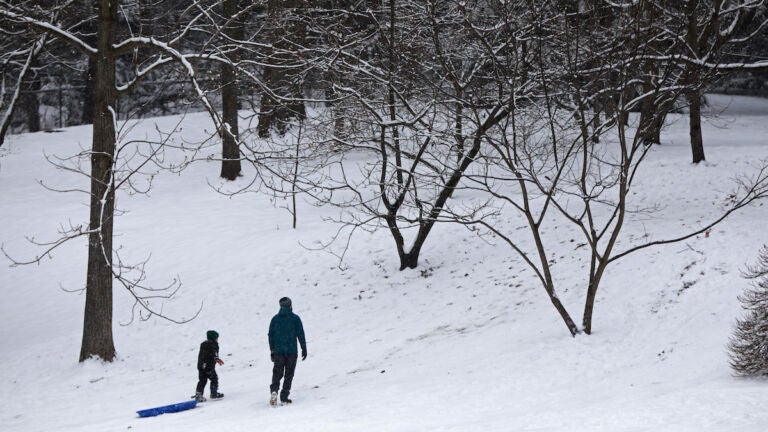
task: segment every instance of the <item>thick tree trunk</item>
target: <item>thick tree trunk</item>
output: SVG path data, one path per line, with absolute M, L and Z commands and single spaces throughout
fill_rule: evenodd
M 221 72 L 221 79 L 224 81 L 222 91 L 222 119 L 229 131 L 222 131 L 222 162 L 220 176 L 228 180 L 234 180 L 241 174 L 241 164 L 238 143 L 239 130 L 238 119 L 238 93 L 236 79 L 236 75 L 233 67 L 223 64 Z
M 637 133 L 640 137 L 641 142 L 646 145 L 651 144 L 652 135 L 654 135 L 653 130 L 654 117 L 657 113 L 658 107 L 654 101 L 649 98 L 645 98 L 640 104 L 640 118 Z M 643 87 L 643 93 L 651 92 L 650 84 L 646 83 Z
M 22 97 L 20 101 L 25 113 L 27 127 L 29 132 L 37 132 L 41 130 L 41 124 L 39 111 L 40 105 L 38 97 L 38 93 L 41 88 L 41 81 L 32 75 L 28 90 Z M 36 62 L 33 61 L 32 67 L 34 67 Z
M 239 127 L 238 123 L 239 93 L 235 66 L 227 64 L 222 64 L 221 69 L 222 101 L 222 112 L 223 122 L 229 126 L 230 133 L 222 130 L 222 156 L 221 177 L 230 180 L 235 180 L 241 173 L 240 155 L 238 145 Z M 242 40 L 242 25 L 238 22 L 230 22 L 224 29 L 224 33 L 229 37 L 236 40 Z M 225 18 L 231 18 L 238 13 L 237 0 L 222 0 L 223 10 Z M 238 52 L 234 51 L 229 56 L 230 60 L 235 63 L 239 60 Z
M 83 334 L 80 357 L 81 362 L 91 357 L 98 357 L 105 361 L 112 361 L 116 357 L 112 331 L 113 294 L 112 285 L 112 244 L 114 205 L 115 196 L 114 192 L 113 165 L 116 145 L 113 111 L 116 96 L 115 89 L 115 59 L 112 53 L 112 46 L 114 42 L 117 4 L 110 0 L 99 0 L 96 66 L 94 80 L 94 113 L 91 172 L 90 232 L 88 246 L 88 263 Z
M 67 124 L 93 124 L 96 109 L 93 103 L 95 96 L 95 92 L 97 68 L 97 58 L 89 55 L 86 68 L 82 73 L 82 81 L 84 86 L 80 100 L 82 101 L 82 108 L 79 123 L 74 123 L 78 120 L 69 117 Z M 101 23 L 101 21 L 89 19 L 82 22 L 78 30 L 83 33 L 83 40 L 94 47 L 98 42 L 97 38 L 100 36 L 98 27 Z M 103 5 L 102 0 L 88 0 L 82 2 L 82 10 L 84 14 L 96 14 Z
M 687 64 L 684 83 L 690 89 L 684 93 L 689 103 L 689 129 L 693 163 L 698 163 L 705 160 L 701 127 L 701 97 L 700 90 L 702 83 L 702 73 L 698 65 Z M 710 39 L 712 29 L 718 29 L 717 25 L 708 30 L 707 25 L 702 26 L 698 18 L 701 15 L 696 13 L 697 9 L 702 3 L 694 0 L 688 0 L 685 7 L 688 18 L 686 37 L 687 44 L 695 53 L 701 55 L 705 52 L 704 42 Z
M 692 162 L 696 164 L 705 160 L 704 147 L 703 143 L 701 115 L 701 96 L 698 90 L 693 90 L 688 92 L 687 96 L 690 106 L 690 135 L 692 155 Z
M 412 251 L 407 253 L 403 253 L 400 257 L 400 270 L 405 270 L 406 268 L 413 269 L 418 266 L 419 251 Z
M 649 128 L 646 140 L 648 144 L 661 144 L 661 131 L 664 125 L 666 118 L 666 113 L 657 114 Z
M 90 57 L 88 61 L 88 66 L 83 75 L 84 86 L 82 98 L 83 103 L 80 124 L 92 124 L 94 121 L 94 114 L 95 108 L 92 102 L 94 99 L 94 87 L 97 85 L 95 76 L 98 72 L 96 70 L 97 66 L 95 58 Z
M 37 132 L 41 130 L 41 125 L 39 111 L 39 101 L 36 93 L 29 92 L 22 97 L 25 114 L 26 114 L 26 122 L 29 132 Z

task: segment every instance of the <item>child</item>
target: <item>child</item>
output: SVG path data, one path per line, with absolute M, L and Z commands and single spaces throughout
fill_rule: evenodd
M 210 395 L 211 399 L 219 399 L 224 397 L 224 394 L 218 392 L 218 377 L 215 368 L 215 364 L 223 365 L 224 363 L 218 356 L 219 346 L 217 342 L 219 335 L 215 330 L 209 330 L 206 335 L 208 339 L 200 344 L 197 367 L 199 375 L 199 381 L 196 388 L 196 392 L 193 398 L 202 403 L 206 400 L 203 396 L 203 392 L 207 382 L 210 378 Z

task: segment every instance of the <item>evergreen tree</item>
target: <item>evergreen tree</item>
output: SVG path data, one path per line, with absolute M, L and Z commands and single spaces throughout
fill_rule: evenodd
M 768 376 L 768 246 L 764 246 L 761 250 L 757 265 L 753 267 L 748 267 L 743 277 L 753 280 L 753 286 L 749 289 L 739 298 L 746 312 L 745 317 L 737 321 L 737 325 L 729 344 L 730 363 L 736 374 L 740 376 Z

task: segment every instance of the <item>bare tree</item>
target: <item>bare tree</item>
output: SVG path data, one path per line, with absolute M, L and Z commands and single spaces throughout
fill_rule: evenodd
M 116 103 L 119 98 L 128 94 L 153 72 L 171 65 L 177 66 L 189 79 L 219 131 L 228 132 L 197 81 L 197 72 L 191 62 L 212 59 L 226 61 L 214 53 L 200 52 L 184 54 L 176 48 L 204 17 L 211 17 L 210 11 L 217 3 L 191 2 L 185 21 L 178 23 L 174 32 L 166 35 L 163 41 L 149 35 L 137 34 L 120 29 L 118 14 L 122 5 L 117 1 L 101 0 L 95 3 L 97 15 L 95 44 L 90 44 L 72 29 L 58 26 L 49 12 L 24 3 L 16 5 L 0 2 L 0 15 L 4 23 L 43 36 L 63 42 L 95 61 L 93 138 L 90 150 L 86 154 L 90 162 L 90 192 L 90 216 L 87 228 L 73 227 L 58 241 L 52 243 L 42 256 L 46 256 L 62 242 L 82 236 L 88 236 L 88 266 L 85 290 L 86 300 L 80 361 L 96 356 L 108 362 L 116 358 L 112 333 L 112 314 L 113 280 L 117 281 L 133 295 L 139 306 L 151 314 L 157 313 L 148 303 L 148 297 L 139 296 L 136 291 L 144 278 L 143 266 L 128 265 L 117 259 L 113 246 L 115 206 L 115 193 L 120 187 L 130 185 L 132 176 L 141 173 L 140 169 L 123 170 L 125 161 L 120 159 L 120 150 L 125 147 L 118 145 Z M 117 82 L 116 65 L 121 56 L 136 55 L 141 52 L 149 53 L 147 57 L 136 63 L 132 74 L 126 82 Z M 147 160 L 151 160 L 160 149 L 147 152 Z M 168 287 L 174 293 L 175 284 Z
M 704 145 L 701 128 L 703 91 L 725 70 L 732 70 L 738 65 L 723 65 L 722 61 L 732 52 L 755 36 L 763 32 L 768 24 L 767 7 L 763 1 L 755 0 L 687 0 L 674 5 L 664 5 L 651 2 L 656 10 L 660 11 L 660 18 L 671 35 L 676 35 L 676 41 L 668 49 L 658 55 L 658 59 L 667 59 L 679 63 L 681 68 L 680 83 L 686 87 L 684 94 L 689 110 L 692 159 L 694 164 L 705 160 Z
M 324 202 L 342 207 L 349 218 L 340 221 L 352 232 L 358 229 L 387 229 L 393 238 L 402 269 L 417 267 L 422 249 L 436 223 L 456 220 L 462 210 L 451 208 L 451 199 L 462 187 L 461 180 L 478 155 L 486 134 L 509 114 L 511 102 L 509 91 L 505 86 L 495 87 L 490 75 L 504 75 L 509 62 L 498 62 L 507 52 L 505 30 L 494 27 L 495 11 L 484 6 L 485 2 L 432 1 L 420 2 L 392 0 L 381 4 L 380 9 L 356 10 L 356 24 L 371 23 L 370 27 L 358 25 L 319 28 L 323 39 L 336 45 L 326 46 L 331 61 L 324 63 L 326 77 L 337 80 L 328 82 L 334 109 L 325 111 L 331 118 L 320 118 L 319 128 L 326 134 L 315 142 L 327 142 L 331 149 L 341 149 L 338 153 L 329 152 L 331 166 L 324 172 L 331 178 L 322 185 L 331 193 Z M 374 161 L 361 165 L 348 157 L 359 153 L 370 155 Z M 344 106 L 344 123 L 352 125 L 339 134 L 339 106 Z M 495 49 L 504 50 L 504 54 L 493 53 Z
M 630 192 L 640 178 L 640 167 L 653 147 L 648 146 L 642 132 L 659 120 L 653 115 L 641 114 L 636 125 L 621 120 L 648 101 L 655 103 L 676 98 L 688 88 L 678 84 L 677 65 L 671 62 L 654 68 L 645 68 L 648 41 L 658 41 L 667 32 L 662 23 L 642 19 L 644 11 L 639 4 L 614 12 L 619 16 L 609 37 L 585 38 L 571 27 L 575 18 L 569 10 L 555 7 L 533 8 L 530 20 L 539 30 L 531 40 L 537 53 L 532 60 L 541 72 L 536 79 L 538 98 L 531 98 L 531 106 L 518 106 L 498 134 L 487 136 L 491 151 L 485 159 L 486 169 L 477 175 L 468 178 L 495 197 L 509 211 L 520 216 L 526 223 L 533 247 L 527 249 L 518 232 L 513 234 L 487 218 L 468 222 L 481 224 L 502 238 L 534 270 L 572 335 L 580 332 L 555 295 L 551 243 L 559 239 L 548 238 L 546 224 L 554 218 L 568 222 L 583 239 L 579 244 L 588 258 L 589 268 L 585 276 L 585 303 L 582 324 L 584 333 L 591 334 L 596 296 L 609 265 L 620 259 L 645 248 L 682 241 L 707 231 L 733 213 L 757 200 L 768 197 L 768 170 L 764 167 L 751 178 L 741 181 L 729 207 L 701 228 L 672 238 L 647 242 L 622 241 L 624 229 L 631 223 L 634 212 Z M 613 117 L 602 121 L 597 129 L 602 130 L 615 126 L 616 139 L 598 145 L 592 141 L 592 102 L 606 96 L 614 102 Z M 593 85 L 594 81 L 613 84 L 603 88 Z M 640 35 L 636 32 L 638 27 L 644 30 Z
M 27 130 L 34 132 L 39 130 L 39 121 L 37 100 L 34 94 L 22 94 L 26 84 L 31 83 L 31 87 L 39 86 L 40 82 L 35 78 L 38 59 L 42 55 L 49 40 L 48 35 L 30 35 L 25 33 L 25 29 L 10 22 L 0 15 L 0 36 L 2 40 L 0 44 L 0 114 L 0 145 L 1 147 L 9 130 L 15 113 L 19 107 L 26 109 L 28 119 Z M 48 7 L 52 16 L 58 17 L 61 7 L 43 3 L 40 7 Z
M 31 44 L 24 49 L 13 49 L 3 52 L 3 63 L 2 84 L 0 87 L 0 101 L 2 101 L 3 110 L 0 114 L 0 147 L 4 143 L 6 135 L 10 127 L 12 118 L 19 101 L 24 82 L 30 73 L 35 59 L 45 44 L 48 35 L 42 35 L 39 39 L 32 41 Z M 6 75 L 15 76 L 14 82 L 10 85 L 6 86 Z M 19 62 L 19 68 L 8 74 L 7 69 L 14 69 L 11 64 Z

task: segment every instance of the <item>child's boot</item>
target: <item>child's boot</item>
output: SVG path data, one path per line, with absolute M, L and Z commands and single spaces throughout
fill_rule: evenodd
M 224 395 L 223 393 L 219 393 L 217 388 L 211 390 L 210 398 L 213 400 L 214 399 L 220 399 L 224 397 Z

